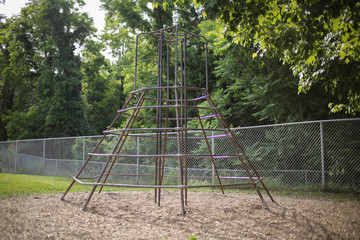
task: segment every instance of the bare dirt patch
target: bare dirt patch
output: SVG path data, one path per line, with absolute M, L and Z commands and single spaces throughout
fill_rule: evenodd
M 23 196 L 0 200 L 0 239 L 186 239 L 190 236 L 195 235 L 197 239 L 360 239 L 360 202 L 323 200 L 275 196 L 275 204 L 266 198 L 270 210 L 265 210 L 260 200 L 256 194 L 227 193 L 224 195 L 217 193 L 189 192 L 187 211 L 186 217 L 180 216 L 180 209 L 179 192 L 162 190 L 161 208 L 154 203 L 154 192 L 105 192 L 94 195 L 86 211 L 82 211 L 82 207 L 89 193 L 72 193 L 68 194 L 65 201 L 60 200 L 62 194 L 50 194 Z

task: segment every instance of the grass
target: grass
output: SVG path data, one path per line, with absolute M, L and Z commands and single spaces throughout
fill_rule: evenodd
M 64 193 L 72 181 L 71 178 L 48 176 L 0 173 L 0 198 L 7 198 L 13 196 L 48 193 Z M 331 199 L 341 201 L 360 201 L 360 192 L 352 190 L 345 191 L 334 188 L 328 189 L 324 191 L 320 191 L 317 189 L 308 188 L 286 189 L 268 188 L 273 196 L 279 195 L 284 196 L 292 196 L 308 198 L 320 198 Z M 88 192 L 93 188 L 90 186 L 82 185 L 75 183 L 69 192 Z M 133 188 L 105 187 L 103 191 L 118 191 L 122 190 L 141 191 L 148 191 L 153 189 Z M 225 188 L 225 192 L 238 192 L 255 194 L 254 189 L 246 187 L 244 188 Z M 218 188 L 215 189 L 203 188 L 191 189 L 188 191 L 196 191 L 207 192 L 212 191 L 217 192 L 222 191 Z M 263 190 L 264 197 L 266 194 Z
M 14 196 L 23 195 L 39 194 L 48 193 L 64 193 L 73 179 L 64 177 L 46 176 L 28 175 L 20 174 L 16 174 L 0 173 L 0 198 L 6 198 Z M 82 185 L 75 183 L 69 192 L 87 192 L 91 190 L 93 186 Z M 120 188 L 114 187 L 106 187 L 102 190 L 107 191 L 113 191 L 120 190 Z

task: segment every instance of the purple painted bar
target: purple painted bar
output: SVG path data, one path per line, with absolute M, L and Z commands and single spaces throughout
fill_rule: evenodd
M 220 178 L 225 179 L 243 179 L 247 180 L 245 179 L 250 179 L 250 177 L 229 177 L 225 176 L 227 177 L 224 176 L 220 176 Z M 253 179 L 257 180 L 261 179 L 257 177 L 252 177 Z
M 201 119 L 209 118 L 217 116 L 219 116 L 219 114 L 212 114 L 214 115 L 210 115 L 201 117 Z
M 209 136 L 206 138 L 214 138 L 221 137 L 230 136 L 230 134 L 224 134 L 220 135 Z
M 206 98 L 208 96 L 202 96 L 200 97 L 192 99 L 196 101 L 197 100 L 198 100 Z
M 225 155 L 221 156 L 213 156 L 213 158 L 227 158 L 231 156 L 228 155 Z

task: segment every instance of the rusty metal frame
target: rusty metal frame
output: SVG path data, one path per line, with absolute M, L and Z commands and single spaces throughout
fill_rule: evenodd
M 185 208 L 188 196 L 187 188 L 214 187 L 220 187 L 224 195 L 224 187 L 230 187 L 251 184 L 266 208 L 268 207 L 257 185 L 260 183 L 272 201 L 274 201 L 263 181 L 252 164 L 212 100 L 208 91 L 207 42 L 205 37 L 191 33 L 175 25 L 175 26 L 145 33 L 138 34 L 136 38 L 134 85 L 134 90 L 122 109 L 117 111 L 118 114 L 108 129 L 103 132 L 104 134 L 76 176 L 61 198 L 64 198 L 75 182 L 80 184 L 94 186 L 82 209 L 85 210 L 97 187 L 101 186 L 100 193 L 104 186 L 154 188 L 154 199 L 160 207 L 161 188 L 174 188 L 179 189 L 180 199 L 181 215 L 185 215 Z M 142 34 L 158 38 L 157 87 L 145 87 L 137 89 L 138 54 L 139 38 Z M 188 38 L 200 38 L 204 40 L 205 46 L 205 80 L 206 84 L 205 88 L 187 86 L 187 42 Z M 111 172 L 116 161 L 122 158 L 154 158 L 155 173 L 151 175 L 131 174 L 112 174 Z M 188 162 L 189 158 L 205 158 L 211 161 L 216 177 L 200 177 L 210 179 L 216 179 L 219 184 L 203 185 L 188 185 L 188 179 L 201 178 L 188 176 Z M 122 149 L 128 136 L 152 137 L 155 141 L 155 154 L 123 154 Z M 225 177 L 220 175 L 217 169 L 216 162 L 217 158 L 238 158 L 248 177 Z M 150 176 L 154 177 L 154 185 L 124 184 L 107 183 L 108 177 L 113 175 L 120 176 L 134 176 L 139 177 Z M 92 177 L 80 177 L 92 157 L 103 157 L 107 159 L 99 175 Z M 235 154 L 227 155 L 216 154 L 212 152 L 209 140 L 212 138 L 222 138 L 227 139 Z M 199 154 L 189 153 L 187 144 L 189 139 L 199 139 L 204 140 L 209 154 Z M 96 153 L 98 148 L 108 135 L 119 137 L 111 153 Z M 179 176 L 168 176 L 164 174 L 164 168 L 167 158 L 174 158 L 178 160 Z M 150 128 L 132 128 L 137 118 L 152 119 L 156 121 L 156 127 Z M 206 129 L 202 120 L 207 118 L 216 118 L 221 128 L 217 129 Z M 174 67 L 173 86 L 170 82 L 170 44 L 174 44 Z M 177 139 L 177 154 L 170 154 L 166 152 L 168 139 Z M 118 121 L 121 115 L 127 116 L 128 120 L 122 129 L 113 129 L 114 124 Z M 179 185 L 163 185 L 163 177 L 178 178 Z M 230 179 L 247 180 L 247 182 L 228 184 L 222 184 L 221 179 Z M 152 109 L 156 110 L 156 116 L 147 116 L 139 114 L 143 109 Z M 187 122 L 196 120 L 199 124 L 200 128 L 189 128 Z M 202 136 L 188 136 L 189 131 L 200 131 Z M 201 116 L 199 109 L 211 111 L 211 115 Z M 200 100 L 207 103 L 209 107 L 200 106 L 196 105 Z M 214 136 L 206 136 L 208 131 L 221 133 Z M 196 98 L 188 98 L 188 92 L 196 93 Z M 96 182 L 84 182 L 80 179 L 97 179 Z M 147 101 L 155 101 L 155 105 L 143 105 Z M 164 67 L 166 76 L 166 86 L 163 86 Z M 146 95 L 152 92 L 156 92 L 156 98 Z M 170 110 L 174 111 L 176 117 L 169 117 Z M 166 45 L 166 60 L 163 59 L 164 53 L 164 45 Z M 189 117 L 189 109 L 197 114 Z M 130 102 L 135 100 L 136 104 L 131 107 Z M 169 136 L 169 133 L 176 133 L 176 136 Z M 155 135 L 147 135 L 148 131 Z M 175 121 L 172 127 L 170 121 Z M 256 175 L 251 175 L 250 170 Z M 180 56 L 177 54 L 180 48 Z M 167 63 L 165 68 L 163 62 Z

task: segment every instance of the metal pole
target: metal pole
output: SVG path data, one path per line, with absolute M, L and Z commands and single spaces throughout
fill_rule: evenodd
M 177 86 L 177 66 L 178 58 L 177 60 L 178 56 L 178 25 L 176 25 L 176 32 L 175 47 L 175 62 L 174 66 L 175 64 L 175 70 L 174 68 L 175 72 L 174 72 L 175 74 L 174 79 L 175 83 L 174 86 Z
M 136 170 L 136 174 L 137 176 L 136 181 L 138 185 L 139 183 L 139 159 L 137 156 L 136 163 L 137 161 Z M 139 147 L 139 137 L 137 137 L 137 154 L 138 156 L 140 152 Z
M 183 56 L 184 54 L 183 67 L 183 84 L 185 88 L 184 89 L 184 104 L 187 105 L 187 50 L 187 35 L 185 31 L 184 34 L 184 39 L 183 43 L 184 47 L 183 52 L 184 50 Z M 186 169 L 185 176 L 185 184 L 187 187 L 188 183 L 187 181 L 188 177 L 188 159 L 187 157 L 188 151 L 187 147 L 188 143 L 188 136 L 187 138 L 188 132 L 189 131 L 185 130 L 185 150 L 184 148 L 185 154 L 185 171 Z M 187 108 L 185 108 L 184 111 L 185 125 L 185 129 L 189 128 L 188 127 L 187 122 L 188 121 L 187 116 Z M 185 190 L 185 204 L 187 207 L 188 192 L 186 187 Z
M 42 175 L 45 175 L 45 152 L 46 150 L 45 145 L 45 141 L 47 140 L 43 139 L 43 152 L 42 156 L 43 154 L 42 159 Z
M 17 166 L 18 152 L 18 142 L 20 141 L 16 140 L 15 149 L 15 175 L 17 172 Z
M 86 141 L 84 140 L 86 140 L 84 136 L 83 138 L 83 155 L 82 159 L 83 161 L 83 166 L 85 162 L 85 151 Z
M 324 154 L 324 150 L 323 133 L 323 123 L 324 122 L 320 121 L 320 136 L 321 150 L 320 148 L 321 154 L 321 164 L 322 180 L 322 186 L 324 190 L 325 188 L 325 165 Z
M 211 138 L 212 144 L 212 154 L 215 154 L 215 146 L 214 144 L 215 140 L 214 135 L 214 131 L 212 131 L 212 140 Z M 214 165 L 212 165 L 212 184 L 214 184 L 215 172 Z
M 206 88 L 207 92 L 209 90 L 208 87 L 208 55 L 207 57 L 208 53 L 208 43 L 206 38 L 204 38 L 206 43 L 205 45 L 205 49 L 206 53 L 205 54 L 205 66 L 206 82 Z
M 163 46 L 164 34 L 162 30 L 159 45 L 159 71 L 159 87 L 162 87 L 162 83 L 163 65 Z M 160 186 L 161 172 L 161 168 L 162 170 L 161 163 L 161 157 L 159 157 L 158 160 L 158 183 Z M 162 126 L 162 108 L 159 108 L 158 120 L 159 128 L 163 127 Z M 159 134 L 159 146 L 158 150 L 161 155 L 162 149 L 162 132 L 160 129 Z M 158 106 L 162 106 L 162 91 L 163 90 L 159 89 L 159 102 Z M 158 204 L 160 207 L 161 193 L 161 188 L 159 188 L 158 191 Z
M 86 161 L 78 173 L 77 172 L 76 178 L 80 178 L 79 177 L 89 161 L 90 161 L 91 157 L 91 154 L 87 159 Z M 64 193 L 61 199 L 62 200 L 64 200 L 65 197 L 74 184 L 75 182 L 75 180 L 73 180 L 70 184 L 66 191 Z M 95 153 L 98 148 L 101 144 L 102 143 L 106 136 L 106 134 L 104 134 L 101 139 L 97 144 L 93 150 L 92 153 Z M 109 131 L 118 119 L 122 115 L 119 112 L 113 121 L 108 128 Z M 127 100 L 122 109 L 126 108 L 130 101 L 133 99 L 134 95 L 133 93 L 130 98 Z
M 135 66 L 134 81 L 134 91 L 136 90 L 136 86 L 137 74 L 137 59 L 138 55 L 137 57 L 138 53 L 138 39 L 141 34 L 141 33 L 137 35 L 136 39 L 136 43 L 135 56 Z

